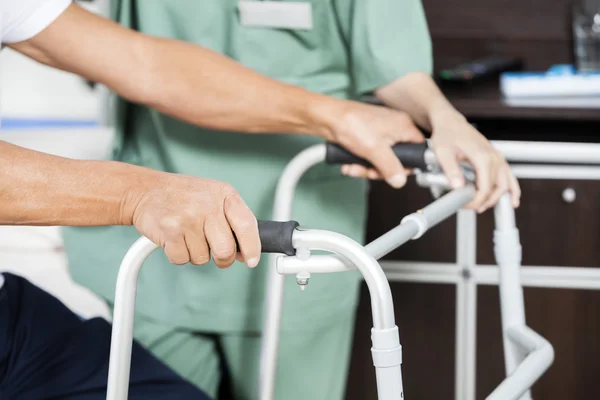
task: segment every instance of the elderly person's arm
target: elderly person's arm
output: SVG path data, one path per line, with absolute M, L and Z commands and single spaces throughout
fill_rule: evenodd
M 242 253 L 237 257 L 253 267 L 257 264 L 260 256 L 260 245 L 255 217 L 235 190 L 225 183 L 193 177 L 166 173 L 118 162 L 72 160 L 26 149 L 0 141 L 0 225 L 48 225 L 73 226 L 134 225 L 140 232 L 165 250 L 171 262 L 178 264 L 189 262 L 196 264 L 206 264 L 210 259 L 210 249 L 218 266 L 225 267 L 231 265 L 237 255 L 232 230 L 236 234 Z

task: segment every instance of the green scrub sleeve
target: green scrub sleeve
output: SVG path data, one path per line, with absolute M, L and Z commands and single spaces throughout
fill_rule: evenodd
M 432 72 L 432 45 L 425 14 L 421 0 L 334 0 L 335 12 L 348 49 L 356 95 L 366 94 L 399 78 L 409 72 Z

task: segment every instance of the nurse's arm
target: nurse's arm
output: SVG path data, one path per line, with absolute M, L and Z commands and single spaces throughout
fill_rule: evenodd
M 385 104 L 396 109 L 405 111 L 420 125 L 432 132 L 431 141 L 439 161 L 454 186 L 458 187 L 464 184 L 464 178 L 458 164 L 461 159 L 466 159 L 473 165 L 477 173 L 477 195 L 469 206 L 481 212 L 493 206 L 506 191 L 510 191 L 514 207 L 518 207 L 520 196 L 520 189 L 517 181 L 504 158 L 481 133 L 476 130 L 448 101 L 428 74 L 421 72 L 413 72 L 405 75 L 388 84 L 377 89 L 374 94 Z
M 123 27 L 73 4 L 47 28 L 31 39 L 18 43 L 7 44 L 12 48 L 42 63 L 78 74 L 92 81 L 102 83 L 130 101 L 144 104 L 186 122 L 219 130 L 259 133 L 292 133 L 314 135 L 339 143 L 358 155 L 371 161 L 379 173 L 394 187 L 402 187 L 406 181 L 406 173 L 391 149 L 391 144 L 409 141 L 423 141 L 422 135 L 405 114 L 388 109 L 335 99 L 267 78 L 216 52 L 185 42 L 148 36 Z

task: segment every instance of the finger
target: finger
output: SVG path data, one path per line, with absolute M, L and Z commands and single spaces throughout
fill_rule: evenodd
M 390 186 L 397 189 L 403 187 L 406 183 L 407 175 L 402 164 L 389 145 L 382 144 L 367 153 L 367 158 L 374 167 Z
M 478 211 L 481 212 L 493 207 L 497 204 L 501 197 L 507 193 L 509 188 L 507 176 L 501 171 L 495 187 L 491 194 Z
M 365 167 L 361 165 L 355 164 L 348 164 L 350 165 L 346 165 L 342 166 L 342 173 L 343 175 L 355 178 L 367 178 L 368 176 L 368 168 Z
M 224 213 L 230 228 L 234 233 L 239 246 L 239 250 L 243 259 L 250 268 L 256 267 L 260 261 L 261 245 L 258 228 L 258 224 L 256 218 L 240 196 L 237 193 L 225 199 L 224 206 Z
M 417 127 L 414 123 L 412 119 L 406 114 L 402 113 L 401 118 L 397 125 L 403 127 L 394 131 L 393 138 L 395 143 L 405 142 L 414 143 L 421 143 L 425 141 L 425 137 L 421 131 Z
M 235 259 L 236 253 L 236 246 L 232 231 L 222 211 L 206 217 L 204 225 L 204 234 L 209 245 L 215 264 L 220 268 L 226 268 L 230 266 Z
M 507 163 L 506 169 L 507 167 L 507 173 L 509 177 L 509 190 L 511 194 L 511 201 L 514 208 L 518 208 L 520 205 L 521 191 L 519 183 L 517 179 L 510 168 Z
M 190 260 L 190 256 L 183 236 L 181 236 L 180 239 L 176 240 L 167 241 L 164 248 L 167 257 L 171 263 L 178 265 L 182 265 L 188 263 Z
M 186 232 L 184 236 L 186 246 L 189 254 L 190 262 L 195 265 L 203 265 L 209 262 L 211 257 L 210 254 L 210 250 L 201 225 L 196 229 Z
M 456 189 L 464 186 L 465 182 L 465 178 L 462 170 L 459 165 L 456 154 L 450 149 L 446 148 L 442 148 L 438 149 L 434 149 L 438 162 L 442 168 L 452 188 Z
M 363 166 L 354 164 L 348 164 L 342 166 L 341 171 L 343 175 L 355 178 L 366 178 L 370 180 L 379 180 L 383 178 L 376 170 L 371 168 L 367 168 Z M 410 174 L 410 171 L 407 171 L 407 174 Z
M 491 193 L 493 185 L 492 173 L 493 168 L 492 161 L 487 155 L 483 155 L 476 158 L 470 162 L 474 166 L 477 177 L 476 186 L 477 184 L 477 192 L 472 202 L 466 206 L 467 208 L 479 210 Z
M 367 178 L 371 180 L 378 180 L 382 179 L 381 175 L 375 170 L 373 169 L 369 169 L 367 172 Z

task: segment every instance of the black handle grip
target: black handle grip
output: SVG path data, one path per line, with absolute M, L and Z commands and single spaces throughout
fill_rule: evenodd
M 277 222 L 279 221 L 258 221 L 259 234 L 263 253 L 282 253 L 291 256 L 296 255 L 296 250 L 293 246 L 292 241 L 293 233 L 299 225 L 299 223 L 295 221 Z
M 288 221 L 284 222 L 259 220 L 258 223 L 259 235 L 262 248 L 262 253 L 280 253 L 292 256 L 296 254 L 296 250 L 293 246 L 292 242 L 293 234 L 296 229 L 299 225 L 299 223 L 295 221 Z M 234 233 L 234 238 L 236 242 L 236 246 L 239 252 L 239 245 Z
M 426 169 L 427 166 L 425 158 L 425 153 L 428 148 L 426 143 L 397 143 L 392 149 L 405 168 L 413 168 Z M 326 162 L 329 164 L 358 164 L 367 167 L 371 167 L 371 163 L 364 159 L 356 156 L 347 150 L 334 143 L 328 142 L 326 145 Z

